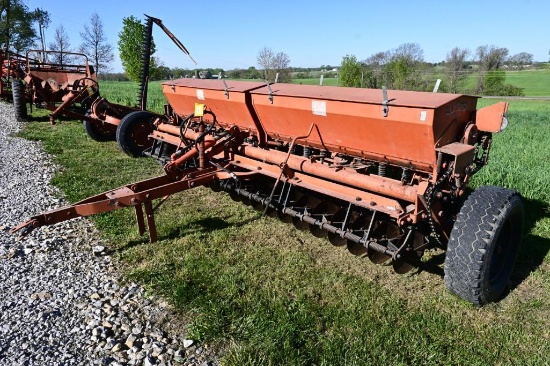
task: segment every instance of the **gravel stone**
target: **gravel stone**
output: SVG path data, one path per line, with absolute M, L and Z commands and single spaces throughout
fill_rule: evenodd
M 125 282 L 117 271 L 116 264 L 109 254 L 109 243 L 101 239 L 98 232 L 89 220 L 81 218 L 37 229 L 24 239 L 9 234 L 8 230 L 30 216 L 67 204 L 61 192 L 49 184 L 50 180 L 59 169 L 42 149 L 40 142 L 28 141 L 14 136 L 24 127 L 25 122 L 16 122 L 12 105 L 0 102 L 0 294 L 0 365 L 44 365 L 177 365 L 184 361 L 189 365 L 219 365 L 219 360 L 210 347 L 203 347 L 203 352 L 187 358 L 184 349 L 195 343 L 185 339 L 184 329 L 175 329 L 170 323 L 173 312 L 162 300 L 147 298 L 144 289 L 137 284 Z

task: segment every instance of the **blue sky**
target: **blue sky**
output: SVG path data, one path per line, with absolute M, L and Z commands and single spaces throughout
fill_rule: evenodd
M 30 9 L 41 7 L 51 14 L 51 23 L 46 32 L 46 41 L 51 43 L 56 28 L 62 23 L 69 36 L 71 45 L 75 47 L 81 42 L 80 33 L 93 12 L 97 12 L 102 20 L 108 40 L 114 47 L 116 59 L 112 66 L 114 71 L 122 71 L 116 45 L 122 26 L 122 18 L 133 15 L 143 20 L 143 13 L 162 19 L 164 24 L 182 41 L 201 68 L 220 67 L 225 69 L 257 67 L 256 56 L 263 46 L 287 53 L 291 60 L 291 67 L 317 67 L 321 65 L 339 65 L 344 55 L 351 54 L 362 60 L 377 52 L 395 48 L 404 43 L 415 42 L 423 48 L 425 61 L 436 62 L 444 60 L 448 52 L 456 46 L 474 51 L 480 45 L 490 44 L 508 48 L 511 54 L 522 52 L 533 53 L 535 61 L 548 61 L 550 45 L 550 0 L 475 0 L 441 1 L 430 0 L 320 1 L 277 0 L 267 1 L 224 1 L 208 0 L 180 1 L 158 0 L 98 0 L 83 2 L 72 0 L 26 0 Z M 153 32 L 157 46 L 157 56 L 169 67 L 195 68 L 194 64 L 176 48 L 156 25 Z

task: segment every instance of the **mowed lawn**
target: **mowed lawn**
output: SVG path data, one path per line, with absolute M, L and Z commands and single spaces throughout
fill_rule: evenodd
M 178 311 L 183 333 L 189 338 L 214 344 L 224 353 L 224 365 L 545 365 L 550 358 L 550 174 L 547 163 L 550 159 L 550 101 L 512 101 L 509 110 L 509 128 L 495 136 L 488 166 L 474 177 L 472 187 L 486 184 L 515 188 L 523 194 L 526 211 L 526 225 L 518 264 L 513 274 L 510 294 L 499 303 L 476 308 L 449 293 L 444 286 L 442 265 L 445 254 L 438 250 L 426 254 L 424 268 L 405 275 L 395 274 L 390 266 L 372 264 L 309 234 L 272 218 L 264 218 L 250 207 L 232 201 L 227 195 L 202 188 L 180 193 L 169 199 L 156 214 L 160 241 L 154 244 L 137 235 L 133 210 L 121 210 L 92 218 L 109 242 L 126 276 L 145 285 L 152 294 L 165 297 Z M 38 122 L 30 123 L 23 134 L 28 139 L 42 140 L 45 148 L 63 168 L 53 181 L 73 202 L 96 193 L 162 173 L 161 167 L 151 159 L 132 159 L 121 153 L 115 143 L 98 143 L 88 138 L 79 122 L 65 121 L 54 126 Z M 102 94 L 115 103 L 114 96 L 123 94 L 121 88 L 110 89 L 102 82 Z M 481 100 L 482 106 L 496 102 Z M 151 90 L 161 86 L 152 82 Z

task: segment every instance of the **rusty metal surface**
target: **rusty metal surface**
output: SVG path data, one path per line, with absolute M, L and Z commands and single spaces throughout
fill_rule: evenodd
M 476 111 L 476 115 L 475 122 L 478 129 L 482 131 L 495 132 L 500 132 L 508 107 L 509 103 L 505 102 L 501 102 L 482 108 Z
M 226 81 L 218 80 L 180 79 L 175 81 L 163 83 L 163 91 L 169 103 L 180 116 L 192 114 L 195 103 L 204 103 L 216 116 L 223 127 L 234 125 L 253 132 L 262 144 L 266 141 L 266 135 L 274 139 L 289 141 L 295 136 L 302 135 L 313 122 L 318 126 L 318 131 L 303 141 L 305 145 L 334 152 L 383 161 L 428 172 L 433 171 L 436 157 L 433 148 L 453 142 L 457 132 L 464 128 L 475 110 L 477 98 L 463 95 L 397 91 L 387 91 L 391 100 L 388 104 L 388 112 L 386 117 L 382 111 L 383 93 L 379 90 L 286 84 L 275 84 L 268 87 L 262 83 L 252 82 Z
M 200 172 L 190 171 L 185 177 L 181 178 L 167 175 L 158 177 L 135 183 L 96 195 L 71 205 L 47 212 L 43 214 L 37 215 L 11 229 L 9 233 L 14 233 L 20 231 L 22 235 L 26 235 L 36 228 L 46 225 L 50 225 L 78 217 L 83 217 L 92 215 L 103 212 L 107 212 L 131 206 L 145 205 L 146 212 L 149 211 L 147 204 L 153 200 L 185 190 L 197 186 L 206 184 L 213 180 L 218 170 L 210 168 Z M 152 242 L 156 240 L 156 237 L 151 237 Z M 147 217 L 150 223 L 153 217 Z
M 234 125 L 253 131 L 257 134 L 261 134 L 262 129 L 251 108 L 251 104 L 247 101 L 248 95 L 244 93 L 264 85 L 264 83 L 235 81 L 196 79 L 187 78 L 161 84 L 163 92 L 167 100 L 178 115 L 183 116 L 193 115 L 195 103 L 204 103 L 216 116 L 217 120 L 222 126 L 227 127 Z M 204 116 L 206 120 L 211 120 L 208 116 Z
M 404 210 L 403 206 L 396 200 L 372 193 L 363 189 L 354 188 L 345 186 L 340 183 L 332 182 L 323 177 L 315 177 L 310 175 L 299 173 L 294 173 L 292 178 L 283 178 L 291 184 L 344 200 L 344 201 L 351 202 L 358 206 L 382 212 L 391 216 L 397 218 L 403 214 Z M 279 167 L 274 164 L 270 164 L 243 156 L 239 156 L 230 164 L 252 171 L 261 171 L 261 174 L 275 178 L 279 175 L 280 171 Z
M 343 87 L 293 84 L 285 84 L 280 83 L 271 85 L 271 94 L 267 86 L 254 90 L 253 94 L 260 94 L 266 96 L 273 94 L 275 100 L 277 96 L 289 96 L 297 98 L 302 98 L 348 102 L 374 104 L 381 105 L 383 101 L 383 95 L 382 90 L 378 89 L 355 88 Z M 388 90 L 388 97 L 391 99 L 390 106 L 398 106 L 435 109 L 465 96 L 458 94 L 435 93 L 395 90 Z M 471 96 L 466 96 L 468 98 L 477 99 L 477 97 Z
M 332 181 L 366 190 L 409 202 L 415 202 L 417 195 L 424 193 L 417 187 L 404 185 L 399 181 L 397 181 L 375 175 L 358 174 L 355 170 L 345 168 L 337 170 L 325 164 L 314 162 L 306 158 L 291 155 L 287 162 L 289 168 L 296 171 L 305 173 Z M 242 154 L 260 161 L 267 162 L 278 165 L 285 159 L 286 154 L 275 150 L 267 150 L 245 145 L 239 150 Z M 237 156 L 234 160 L 238 160 Z
M 263 87 L 267 84 L 264 82 L 242 81 L 219 79 L 208 79 L 186 78 L 182 78 L 171 81 L 167 81 L 162 83 L 163 86 L 175 86 L 192 88 L 197 89 L 207 89 L 212 90 L 225 91 L 225 85 L 227 85 L 227 90 L 230 92 L 243 92 Z

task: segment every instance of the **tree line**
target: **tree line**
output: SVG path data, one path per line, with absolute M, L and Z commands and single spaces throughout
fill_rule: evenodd
M 38 8 L 32 10 L 21 0 L 1 0 L 0 9 L 0 48 L 6 55 L 10 52 L 18 54 L 33 48 L 38 49 L 43 52 L 39 53 L 40 61 L 54 63 L 67 66 L 73 62 L 82 63 L 82 60 L 77 60 L 69 53 L 80 53 L 86 55 L 98 74 L 109 70 L 114 57 L 112 45 L 108 42 L 101 19 L 97 13 L 92 14 L 88 23 L 83 25 L 83 29 L 80 33 L 81 39 L 80 46 L 72 47 L 67 33 L 62 24 L 55 29 L 53 41 L 46 44 L 44 32 L 52 24 L 48 11 Z M 45 50 L 56 51 L 55 53 L 46 53 Z
M 505 83 L 505 73 L 504 68 L 520 70 L 533 63 L 533 54 L 523 52 L 509 56 L 509 49 L 492 45 L 484 45 L 477 47 L 473 53 L 468 49 L 456 47 L 449 51 L 444 62 L 435 65 L 424 62 L 423 50 L 418 43 L 405 43 L 394 49 L 375 53 L 360 62 L 355 55 L 347 55 L 343 57 L 339 73 L 341 86 L 376 88 L 384 86 L 391 89 L 430 91 L 434 88 L 435 77 L 444 80 L 439 90 L 454 93 L 462 92 L 483 95 L 502 95 L 519 96 L 524 95 L 523 89 L 513 85 Z M 467 80 L 471 75 L 476 75 L 476 83 L 474 88 L 467 89 Z
M 156 45 L 152 39 L 149 80 L 166 80 L 172 78 L 191 77 L 206 78 L 221 77 L 235 79 L 252 79 L 273 82 L 290 82 L 292 78 L 306 78 L 314 74 L 329 77 L 337 76 L 339 85 L 355 87 L 402 89 L 432 91 L 436 78 L 444 79 L 439 91 L 480 94 L 511 95 L 523 95 L 523 89 L 505 83 L 505 68 L 519 70 L 533 63 L 533 55 L 526 52 L 510 55 L 507 48 L 490 45 L 479 46 L 473 52 L 468 49 L 456 47 L 450 50 L 443 62 L 436 64 L 425 62 L 421 45 L 414 43 L 405 43 L 394 49 L 378 52 L 362 60 L 353 55 L 343 56 L 340 66 L 322 65 L 317 68 L 291 68 L 289 55 L 266 47 L 259 50 L 256 59 L 257 66 L 226 71 L 221 68 L 191 69 L 177 67 L 169 68 L 155 55 Z M 100 78 L 108 80 L 138 80 L 141 72 L 142 41 L 146 26 L 141 20 L 131 16 L 123 18 L 123 29 L 119 32 L 117 46 L 124 70 L 122 73 L 109 73 L 114 57 L 113 47 L 108 41 L 99 15 L 94 13 L 83 27 L 80 46 L 73 47 L 62 24 L 55 29 L 53 42 L 45 43 L 44 31 L 51 25 L 49 13 L 41 8 L 29 9 L 22 0 L 0 0 L 0 46 L 4 53 L 11 52 L 20 53 L 30 48 L 47 49 L 58 52 L 42 58 L 46 61 L 61 64 L 77 62 L 70 53 L 76 52 L 85 54 L 94 66 Z M 474 87 L 466 86 L 473 76 L 477 79 Z

